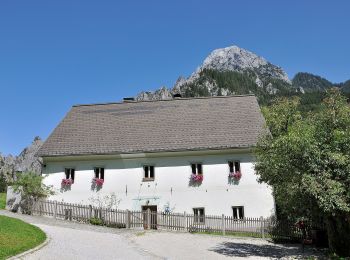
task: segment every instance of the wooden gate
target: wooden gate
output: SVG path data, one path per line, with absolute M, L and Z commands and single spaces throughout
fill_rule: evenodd
M 155 205 L 149 205 L 145 206 L 142 206 L 143 217 L 143 221 L 144 229 L 157 229 L 157 206 Z

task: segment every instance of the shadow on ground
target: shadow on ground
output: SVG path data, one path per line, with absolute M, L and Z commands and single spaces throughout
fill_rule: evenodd
M 296 246 L 289 246 L 283 245 L 283 247 L 279 246 L 262 244 L 263 245 L 259 245 L 240 243 L 224 242 L 219 244 L 215 247 L 208 250 L 227 256 L 244 257 L 259 257 L 280 258 L 287 257 L 291 256 L 299 258 L 299 257 L 303 258 L 303 254 L 300 247 Z

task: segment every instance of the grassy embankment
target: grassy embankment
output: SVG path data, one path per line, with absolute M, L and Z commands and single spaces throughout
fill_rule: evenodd
M 6 204 L 6 193 L 0 193 L 0 209 L 4 209 Z
M 45 241 L 46 235 L 42 230 L 21 220 L 0 215 L 0 260 L 2 260 L 28 250 L 35 247 Z M 6 194 L 4 193 L 0 193 L 0 209 L 5 209 Z

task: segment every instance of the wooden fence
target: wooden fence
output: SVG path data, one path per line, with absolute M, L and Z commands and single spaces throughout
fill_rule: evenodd
M 170 213 L 146 211 L 135 211 L 101 208 L 88 205 L 75 204 L 62 202 L 45 200 L 36 202 L 32 209 L 32 214 L 52 217 L 56 219 L 62 219 L 86 223 L 90 223 L 94 220 L 99 220 L 101 224 L 112 227 L 121 228 L 127 228 L 152 229 L 207 233 L 216 233 L 226 235 L 232 234 L 264 238 L 268 237 L 273 238 L 283 237 L 288 239 L 300 239 L 302 234 L 300 230 L 291 223 L 283 223 L 264 218 L 250 218 L 236 219 L 230 216 L 223 215 L 219 216 L 212 215 L 198 216 L 193 214 L 181 213 Z

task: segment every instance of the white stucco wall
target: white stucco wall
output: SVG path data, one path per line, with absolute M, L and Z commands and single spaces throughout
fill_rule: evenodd
M 114 192 L 120 200 L 119 209 L 141 210 L 141 206 L 148 200 L 150 205 L 156 205 L 161 212 L 168 203 L 174 212 L 182 212 L 193 213 L 193 207 L 205 207 L 205 214 L 226 215 L 232 216 L 232 206 L 244 206 L 245 217 L 268 217 L 274 214 L 274 201 L 271 188 L 264 184 L 260 184 L 256 181 L 257 177 L 254 173 L 253 158 L 252 154 L 225 154 L 223 155 L 180 156 L 172 157 L 144 158 L 77 161 L 46 162 L 46 166 L 43 171 L 43 175 L 47 175 L 44 182 L 49 185 L 53 185 L 58 193 L 49 199 L 61 201 L 88 204 L 90 199 L 97 191 L 91 191 L 91 181 L 94 176 L 93 167 L 105 167 L 105 175 L 103 187 L 99 192 L 103 195 Z M 191 174 L 191 165 L 194 161 L 202 163 L 204 179 L 199 187 L 189 186 L 189 178 Z M 242 177 L 238 185 L 229 184 L 228 179 L 229 170 L 228 161 L 239 160 L 241 164 Z M 70 191 L 60 192 L 61 180 L 65 177 L 63 168 L 75 168 L 75 181 Z M 143 176 L 143 165 L 155 165 L 155 180 L 151 182 L 142 182 Z

